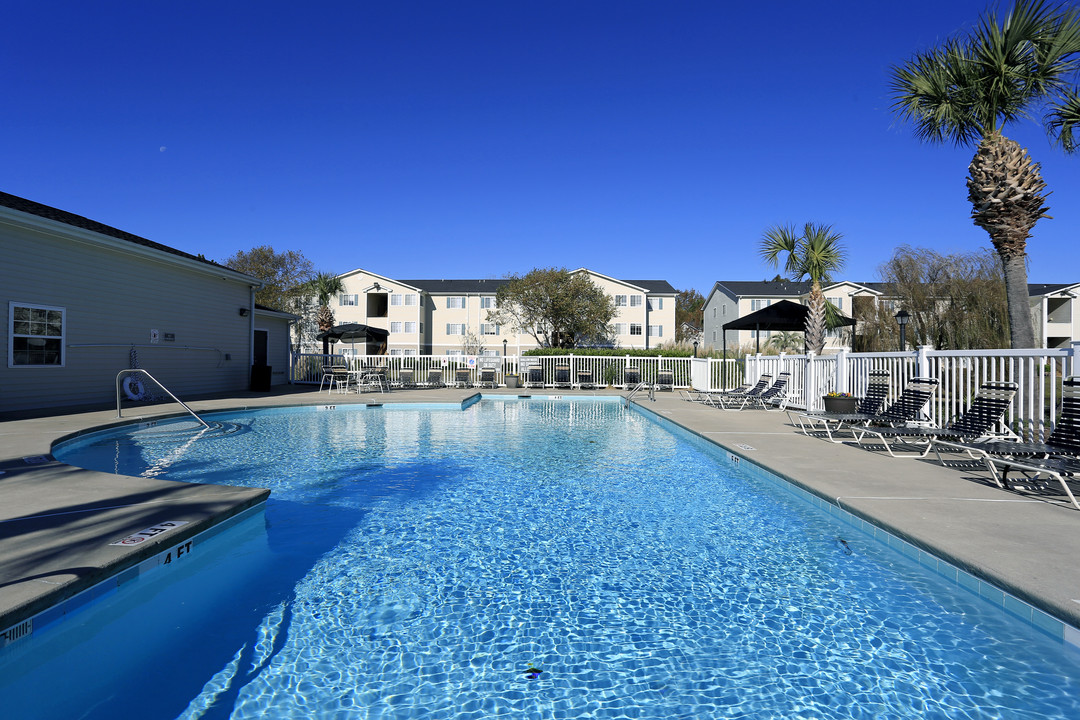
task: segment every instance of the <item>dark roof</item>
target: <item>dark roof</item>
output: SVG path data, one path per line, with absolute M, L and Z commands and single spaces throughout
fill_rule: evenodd
M 738 296 L 760 295 L 769 296 L 785 296 L 798 297 L 808 293 L 811 285 L 809 282 L 798 282 L 784 280 L 780 281 L 718 281 L 717 284 Z
M 1037 296 L 1055 293 L 1065 288 L 1072 287 L 1078 283 L 1054 283 L 1050 284 L 1028 284 L 1029 296 Z
M 226 267 L 203 257 L 196 256 L 89 219 L 78 215 L 0 191 L 0 205 L 25 213 L 110 237 L 130 242 L 176 256 L 205 263 L 218 268 Z
M 510 280 L 503 278 L 501 279 L 459 279 L 441 280 L 419 279 L 400 279 L 398 282 L 412 286 L 431 294 L 474 293 L 494 293 Z M 677 291 L 667 281 L 653 280 L 623 280 L 623 282 L 640 287 L 651 293 L 670 293 L 674 295 Z
M 806 318 L 810 309 L 806 306 L 786 300 L 782 300 L 769 306 L 724 324 L 722 330 L 756 330 L 795 331 L 804 331 L 806 326 Z M 841 324 L 847 326 L 856 324 L 854 320 L 840 314 Z

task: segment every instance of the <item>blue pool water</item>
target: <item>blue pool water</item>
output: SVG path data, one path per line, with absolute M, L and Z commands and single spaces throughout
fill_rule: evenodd
M 272 488 L 265 515 L 251 518 L 198 545 L 182 564 L 145 574 L 106 599 L 0 652 L 0 691 L 5 717 L 26 718 L 485 718 L 1080 718 L 1080 663 L 1071 647 L 1054 641 L 742 468 L 706 443 L 608 401 L 485 400 L 466 409 L 436 406 L 256 411 L 211 418 L 227 424 L 202 439 L 186 420 L 85 437 L 55 451 L 59 459 L 96 470 Z

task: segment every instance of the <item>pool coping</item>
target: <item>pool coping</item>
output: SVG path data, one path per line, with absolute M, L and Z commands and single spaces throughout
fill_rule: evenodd
M 658 393 L 655 402 L 639 396 L 633 404 L 772 474 L 842 520 L 895 538 L 898 550 L 922 564 L 945 562 L 959 571 L 957 583 L 996 602 L 999 592 L 1003 609 L 1020 618 L 1032 607 L 1031 624 L 1052 635 L 1073 643 L 1080 616 L 1080 568 L 1067 560 L 1080 556 L 1080 513 L 1043 500 L 1032 500 L 977 482 L 961 471 L 923 463 L 915 463 L 802 436 L 779 414 L 753 410 L 729 413 L 683 401 L 674 394 Z M 43 488 L 66 476 L 82 485 L 115 477 L 65 466 L 47 456 L 54 442 L 109 425 L 134 423 L 180 414 L 174 404 L 142 409 L 139 414 L 120 419 L 107 410 L 0 422 L 0 501 L 8 499 L 14 476 Z M 189 402 L 199 413 L 279 407 L 383 403 L 455 403 L 461 406 L 481 395 L 475 391 L 447 389 L 395 392 L 388 396 L 334 396 L 290 388 L 286 393 L 255 396 L 229 396 Z M 97 581 L 115 576 L 162 551 L 169 542 L 184 540 L 265 501 L 268 491 L 258 497 L 216 499 L 234 504 L 231 510 L 204 514 L 173 537 L 147 544 L 127 561 L 94 565 Z M 12 604 L 3 589 L 13 581 L 0 576 L 0 632 L 49 607 L 49 602 Z M 883 498 L 874 493 L 859 494 L 868 477 L 873 490 L 909 486 L 913 469 L 921 478 L 918 497 Z M 96 558 L 83 543 L 74 542 L 57 550 L 67 563 L 82 567 Z M 96 584 L 88 579 L 49 594 L 57 605 Z M 600 391 L 560 391 L 560 397 L 612 396 L 620 393 Z M 948 520 L 957 518 L 952 503 L 971 500 L 958 527 L 950 527 Z M 13 548 L 0 515 L 0 558 Z M 517 396 L 519 391 L 484 391 L 485 396 Z M 833 477 L 822 476 L 821 467 L 841 468 Z M 62 491 L 52 500 L 61 508 L 66 501 Z M 891 503 L 880 500 L 917 500 L 913 509 L 903 502 Z M 42 458 L 36 465 L 22 458 Z M 106 499 L 111 488 L 102 487 Z

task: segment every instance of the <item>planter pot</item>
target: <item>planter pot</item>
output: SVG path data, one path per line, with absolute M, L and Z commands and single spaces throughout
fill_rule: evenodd
M 519 376 L 517 375 L 509 374 L 504 376 L 505 387 L 509 389 L 515 389 L 519 387 Z
M 854 413 L 858 402 L 858 398 L 852 397 L 823 397 L 824 406 L 825 412 L 846 413 Z

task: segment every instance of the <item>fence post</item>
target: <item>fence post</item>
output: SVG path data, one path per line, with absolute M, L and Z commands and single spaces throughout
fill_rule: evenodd
M 813 350 L 808 350 L 805 357 L 803 373 L 803 386 L 804 406 L 806 410 L 813 410 L 815 406 L 813 401 L 816 395 L 815 380 L 814 363 L 816 355 Z
M 833 389 L 838 392 L 851 392 L 850 381 L 850 374 L 848 364 L 848 349 L 842 346 L 836 354 L 836 364 L 834 370 L 834 382 Z
M 1067 362 L 1068 372 L 1068 376 L 1075 376 L 1080 374 L 1080 341 L 1075 340 L 1071 342 L 1069 350 L 1069 357 Z
M 934 346 L 932 344 L 919 346 L 917 350 L 916 375 L 919 377 L 929 377 L 930 371 L 928 352 L 934 350 Z

